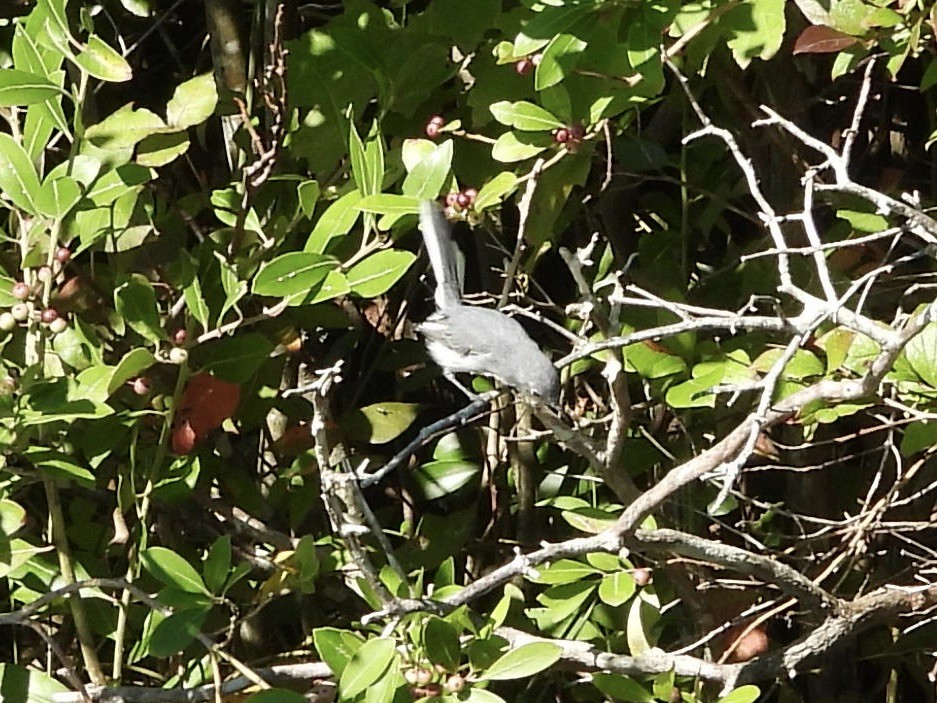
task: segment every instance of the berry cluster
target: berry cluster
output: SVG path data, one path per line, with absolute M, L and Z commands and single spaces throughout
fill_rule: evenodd
M 433 115 L 426 124 L 424 128 L 424 132 L 429 139 L 436 139 L 439 135 L 446 123 L 445 118 L 440 115 Z
M 54 278 L 71 258 L 71 250 L 65 247 L 59 247 L 54 254 L 54 267 L 43 266 L 36 270 L 34 285 L 28 284 L 24 281 L 18 281 L 12 286 L 11 296 L 18 301 L 7 311 L 0 313 L 0 331 L 9 332 L 20 324 L 32 319 L 38 319 L 52 334 L 58 334 L 67 330 L 68 322 L 54 307 L 44 307 L 40 310 L 36 304 L 41 296 L 43 287 Z
M 543 55 L 539 53 L 528 57 L 524 57 L 514 63 L 514 69 L 517 74 L 521 76 L 527 75 L 533 71 L 540 63 Z

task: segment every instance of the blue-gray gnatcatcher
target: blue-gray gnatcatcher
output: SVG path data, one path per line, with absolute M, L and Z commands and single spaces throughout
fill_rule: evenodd
M 423 201 L 420 208 L 420 226 L 436 282 L 435 299 L 436 311 L 416 328 L 425 338 L 428 352 L 450 381 L 472 396 L 454 377 L 455 373 L 470 373 L 491 376 L 520 391 L 554 405 L 559 402 L 559 381 L 556 369 L 519 323 L 499 310 L 462 305 L 461 288 L 454 246 L 445 217 L 433 202 Z

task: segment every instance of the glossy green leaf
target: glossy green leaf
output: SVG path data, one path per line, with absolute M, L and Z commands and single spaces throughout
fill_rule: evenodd
M 461 650 L 458 633 L 452 624 L 436 616 L 429 616 L 424 625 L 422 637 L 423 646 L 427 656 L 432 663 L 444 667 L 447 671 L 455 672 L 460 662 Z
M 114 298 L 116 310 L 131 328 L 143 337 L 151 342 L 158 343 L 165 335 L 159 324 L 159 311 L 155 291 L 152 285 L 143 275 L 134 274 L 131 278 L 116 287 L 114 291 Z
M 600 672 L 593 675 L 592 682 L 597 689 L 610 698 L 628 703 L 652 703 L 655 699 L 654 695 L 640 684 L 629 677 L 620 674 L 604 673 Z
M 169 126 L 184 129 L 201 123 L 208 119 L 214 112 L 218 99 L 215 77 L 212 72 L 207 72 L 191 79 L 177 86 L 166 108 L 166 119 Z
M 536 90 L 541 91 L 559 83 L 574 69 L 588 43 L 573 34 L 559 34 L 552 38 L 543 53 L 540 61 L 536 68 L 534 81 Z
M 437 198 L 449 178 L 453 155 L 453 143 L 451 139 L 445 141 L 437 146 L 411 169 L 405 178 L 401 188 L 404 195 L 420 200 L 431 200 Z
M 433 500 L 450 495 L 476 480 L 480 470 L 479 464 L 465 460 L 442 460 L 425 463 L 413 472 L 412 477 L 418 486 L 424 498 L 428 500 Z
M 785 0 L 748 0 L 744 5 L 729 11 L 720 20 L 720 27 L 731 33 L 727 43 L 740 67 L 744 68 L 755 58 L 766 60 L 774 56 L 780 47 L 782 42 L 786 25 L 784 12 Z
M 376 638 L 367 641 L 356 651 L 342 672 L 339 682 L 339 692 L 342 698 L 350 700 L 356 696 L 378 680 L 388 668 L 395 657 L 396 649 L 396 644 L 394 640 L 389 638 Z
M 99 122 L 88 127 L 84 136 L 96 147 L 107 150 L 116 150 L 125 149 L 133 146 L 149 136 L 166 129 L 166 125 L 158 115 L 144 108 L 134 109 L 128 104 L 109 115 Z
M 289 305 L 312 305 L 324 302 L 351 293 L 351 287 L 345 274 L 337 270 L 332 270 L 327 275 L 323 282 L 305 295 L 299 295 L 290 298 Z
M 384 250 L 371 255 L 354 266 L 345 274 L 353 293 L 363 298 L 372 298 L 386 293 L 406 272 L 416 259 L 415 255 L 408 251 L 402 250 Z
M 350 413 L 343 418 L 340 424 L 352 439 L 368 442 L 372 444 L 383 444 L 396 438 L 408 428 L 416 418 L 421 406 L 414 403 L 390 402 L 382 402 L 363 407 Z
M 383 193 L 362 198 L 357 202 L 356 207 L 359 211 L 390 215 L 416 214 L 419 210 L 420 199 L 408 196 Z
M 472 206 L 476 211 L 481 212 L 498 204 L 507 196 L 517 188 L 518 181 L 516 175 L 510 171 L 502 171 L 485 183 L 479 191 Z
M 615 573 L 604 576 L 599 584 L 598 593 L 600 599 L 607 604 L 613 606 L 617 606 L 621 605 L 631 598 L 635 592 L 635 584 L 633 576 L 629 573 L 625 571 L 620 571 Z
M 588 564 L 572 559 L 561 559 L 548 565 L 541 566 L 536 569 L 536 574 L 527 578 L 536 583 L 553 585 L 577 582 L 600 572 Z
M 60 89 L 45 78 L 28 72 L 14 69 L 0 69 L 0 106 L 23 106 L 43 102 L 61 93 Z
M 548 642 L 533 642 L 521 646 L 506 653 L 493 663 L 480 677 L 485 680 L 509 680 L 529 677 L 544 670 L 549 668 L 559 660 L 563 650 L 558 645 Z
M 499 136 L 492 148 L 492 159 L 504 163 L 512 163 L 532 158 L 555 143 L 550 135 L 537 133 L 527 134 L 510 131 Z
M 553 37 L 562 33 L 584 17 L 596 3 L 585 2 L 580 4 L 553 6 L 549 4 L 544 4 L 539 14 L 527 22 L 522 31 L 515 39 L 513 54 L 518 57 L 532 54 L 547 45 Z
M 232 546 L 230 535 L 221 535 L 212 545 L 204 561 L 202 571 L 205 584 L 210 591 L 217 594 L 221 593 L 231 569 Z
M 937 445 L 937 422 L 923 421 L 919 420 L 911 423 L 906 426 L 903 433 L 900 449 L 902 456 L 908 457 Z
M 30 214 L 38 214 L 36 199 L 40 186 L 39 178 L 31 160 L 21 145 L 8 134 L 0 132 L 0 204 L 5 200 L 11 201 L 14 205 Z
M 297 192 L 301 213 L 310 219 L 314 213 L 316 204 L 319 198 L 320 192 L 320 188 L 319 183 L 315 180 L 306 180 L 297 185 Z
M 251 332 L 226 337 L 199 345 L 192 350 L 190 357 L 193 363 L 221 380 L 231 383 L 245 383 L 255 375 L 261 364 L 265 362 L 275 348 L 275 344 L 268 338 L 258 333 Z
M 337 263 L 333 257 L 306 251 L 308 252 L 291 252 L 277 257 L 265 265 L 255 277 L 252 286 L 252 292 L 257 295 L 276 296 L 287 296 L 307 293 L 316 286 L 324 281 L 328 273 L 336 267 Z
M 189 149 L 190 142 L 186 133 L 182 131 L 178 132 L 158 133 L 144 137 L 138 144 L 136 155 L 136 162 L 143 166 L 158 167 L 170 163 Z
M 46 179 L 41 185 L 36 194 L 35 203 L 38 210 L 43 214 L 52 218 L 60 219 L 74 207 L 81 197 L 81 185 L 76 181 L 68 176 L 51 179 Z
M 548 131 L 564 126 L 564 123 L 542 107 L 526 101 L 513 102 L 507 101 L 499 101 L 490 106 L 491 113 L 499 123 L 524 131 Z
M 20 504 L 8 499 L 0 499 L 0 540 L 6 541 L 26 523 L 26 511 Z
M 905 357 L 916 374 L 928 385 L 933 388 L 937 388 L 937 323 L 930 323 L 906 345 L 904 352 Z
M 156 546 L 148 548 L 140 552 L 140 559 L 144 569 L 162 583 L 188 593 L 207 594 L 208 590 L 199 574 L 190 563 L 177 553 L 165 547 Z
M 340 678 L 348 663 L 365 641 L 360 635 L 351 631 L 328 627 L 314 629 L 312 634 L 314 646 L 320 657 L 329 667 L 335 677 Z
M 348 233 L 355 224 L 360 215 L 358 205 L 362 198 L 361 193 L 357 190 L 353 190 L 332 203 L 325 211 L 317 222 L 304 247 L 304 251 L 319 253 L 325 252 L 332 240 Z
M 89 74 L 101 80 L 109 82 L 122 82 L 129 81 L 134 75 L 128 62 L 110 46 L 96 35 L 91 35 L 88 39 L 87 44 L 83 50 L 73 57 L 74 62 Z
M 0 690 L 4 703 L 54 703 L 56 695 L 68 695 L 70 689 L 43 671 L 35 668 L 29 668 L 11 663 L 0 663 Z
M 165 657 L 181 651 L 190 645 L 200 632 L 209 611 L 201 608 L 192 608 L 175 612 L 157 624 L 152 633 L 149 640 L 149 654 L 158 657 Z
M 135 348 L 126 353 L 114 368 L 107 386 L 108 395 L 113 393 L 130 380 L 140 375 L 155 363 L 156 359 L 152 352 L 144 348 Z
M 760 697 L 761 693 L 760 689 L 756 686 L 748 684 L 735 689 L 725 696 L 718 699 L 717 703 L 753 703 Z
M 28 461 L 36 467 L 40 474 L 66 481 L 75 481 L 79 485 L 85 488 L 92 488 L 95 483 L 94 474 L 81 464 L 73 457 L 67 454 L 38 447 L 31 447 L 23 452 Z
M 503 698 L 488 690 L 478 687 L 472 687 L 469 691 L 467 697 L 464 699 L 465 703 L 506 703 Z M 463 700 L 461 697 L 457 700 Z

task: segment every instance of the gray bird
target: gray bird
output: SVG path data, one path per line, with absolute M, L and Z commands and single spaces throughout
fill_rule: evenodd
M 416 328 L 425 338 L 428 352 L 449 380 L 471 397 L 471 393 L 454 378 L 456 373 L 467 373 L 491 376 L 509 386 L 552 405 L 557 405 L 559 400 L 559 378 L 555 367 L 517 321 L 498 310 L 463 305 L 454 245 L 450 236 L 448 223 L 438 207 L 430 201 L 423 201 L 420 208 L 420 226 L 436 282 L 434 298 L 437 310 Z

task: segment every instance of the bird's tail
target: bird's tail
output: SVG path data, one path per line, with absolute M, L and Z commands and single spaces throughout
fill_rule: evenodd
M 420 203 L 420 227 L 436 282 L 436 288 L 434 297 L 437 308 L 442 310 L 459 305 L 461 297 L 461 287 L 454 242 L 451 238 L 449 224 L 436 204 L 428 200 Z

